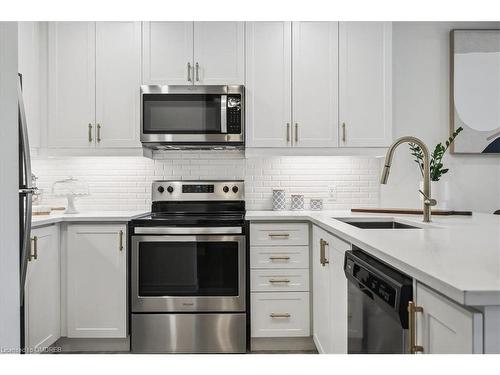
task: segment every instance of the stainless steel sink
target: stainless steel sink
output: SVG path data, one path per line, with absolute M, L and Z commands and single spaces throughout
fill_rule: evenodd
M 359 228 L 366 229 L 422 229 L 419 227 L 410 225 L 399 222 L 392 220 L 388 220 L 378 221 L 372 220 L 350 219 L 336 219 L 345 223 Z

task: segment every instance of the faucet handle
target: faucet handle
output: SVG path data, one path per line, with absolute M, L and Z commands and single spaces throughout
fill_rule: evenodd
M 419 188 L 419 192 L 423 195 L 425 199 L 424 202 L 426 205 L 433 206 L 437 205 L 437 200 L 429 197 L 420 189 Z

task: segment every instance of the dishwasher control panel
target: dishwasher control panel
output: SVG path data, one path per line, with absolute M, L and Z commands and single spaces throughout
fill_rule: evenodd
M 347 259 L 347 267 L 350 271 L 351 276 L 358 281 L 362 285 L 363 289 L 368 291 L 380 298 L 389 305 L 394 308 L 396 303 L 397 293 L 396 288 L 382 278 L 374 274 L 358 263 L 356 263 L 351 259 Z

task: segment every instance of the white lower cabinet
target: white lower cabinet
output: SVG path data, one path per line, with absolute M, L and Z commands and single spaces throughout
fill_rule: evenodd
M 466 309 L 453 302 L 422 284 L 417 283 L 415 302 L 417 306 L 421 307 L 423 311 L 415 313 L 416 323 L 416 345 L 423 347 L 423 353 L 434 354 L 470 354 L 483 352 L 483 318 L 481 313 L 477 311 Z
M 60 337 L 60 272 L 59 241 L 59 226 L 52 225 L 44 227 L 33 229 L 31 233 L 31 251 L 28 264 L 25 288 L 25 340 L 26 346 L 32 352 L 38 352 L 52 344 Z
M 251 337 L 284 337 L 309 336 L 310 330 L 309 292 L 288 292 L 286 293 L 278 292 L 276 293 L 252 293 L 251 304 L 251 323 L 252 327 L 251 332 Z
M 250 234 L 251 248 L 250 252 L 251 284 L 251 337 L 298 337 L 310 335 L 310 301 L 309 242 L 309 223 L 291 223 L 275 222 L 273 223 L 251 223 Z
M 127 257 L 126 224 L 72 224 L 68 226 L 67 239 L 67 336 L 77 338 L 127 337 L 127 304 L 126 261 Z
M 312 262 L 313 284 L 313 338 L 319 352 L 327 354 L 333 353 L 338 354 L 347 353 L 347 326 L 348 322 L 347 309 L 347 281 L 343 271 L 344 259 L 344 253 L 351 248 L 350 244 L 330 234 L 317 226 L 313 226 L 313 245 Z

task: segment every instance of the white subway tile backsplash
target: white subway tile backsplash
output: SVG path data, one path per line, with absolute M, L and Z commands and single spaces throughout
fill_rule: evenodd
M 76 203 L 81 210 L 149 210 L 151 203 L 151 182 L 158 179 L 187 180 L 220 179 L 236 179 L 245 180 L 247 210 L 272 209 L 272 189 L 277 187 L 285 189 L 287 196 L 287 207 L 290 207 L 290 193 L 304 194 L 307 210 L 310 198 L 322 198 L 324 209 L 348 209 L 354 206 L 377 206 L 379 202 L 379 160 L 372 157 L 304 156 L 254 157 L 245 159 L 241 152 L 219 152 L 215 151 L 181 152 L 170 151 L 155 154 L 155 160 L 139 157 L 92 157 L 41 159 L 33 159 L 33 171 L 39 177 L 38 184 L 43 191 L 43 204 L 65 204 L 65 199 L 54 197 L 51 193 L 52 184 L 56 181 L 71 176 L 86 180 L 89 186 L 90 196 L 79 198 Z M 329 197 L 329 186 L 335 186 L 337 191 L 334 199 Z

